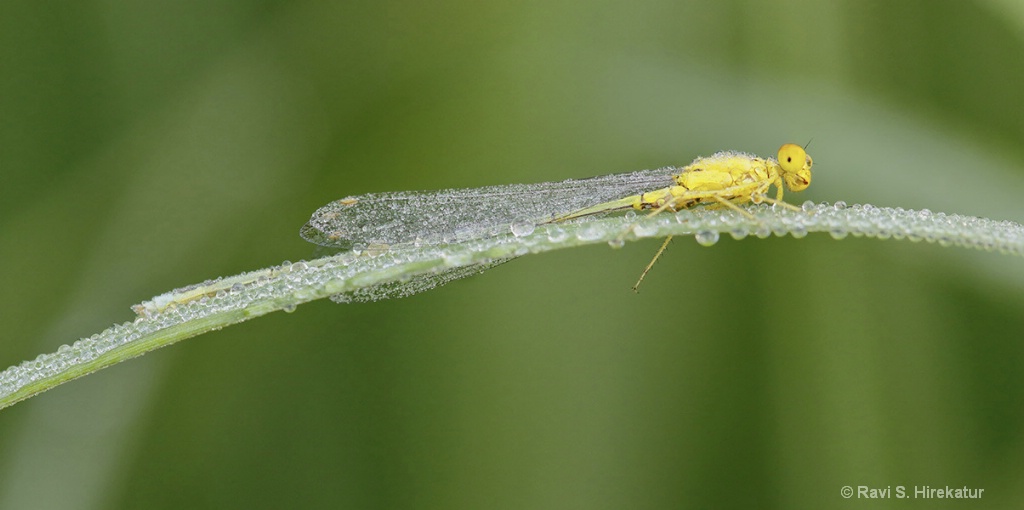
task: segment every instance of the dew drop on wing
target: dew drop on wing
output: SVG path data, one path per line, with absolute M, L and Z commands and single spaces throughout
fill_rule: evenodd
M 533 221 L 526 219 L 519 219 L 512 222 L 510 226 L 510 229 L 513 235 L 517 237 L 521 237 L 529 235 L 533 233 L 536 226 Z

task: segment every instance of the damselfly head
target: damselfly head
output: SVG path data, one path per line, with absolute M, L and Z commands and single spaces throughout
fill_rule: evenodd
M 788 189 L 795 192 L 801 191 L 805 189 L 809 186 L 811 179 L 811 169 L 813 162 L 811 156 L 807 154 L 803 147 L 795 144 L 785 144 L 778 150 L 778 163 L 781 170 L 782 177 Z

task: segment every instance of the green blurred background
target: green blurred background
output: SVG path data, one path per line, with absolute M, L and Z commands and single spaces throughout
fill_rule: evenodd
M 128 306 L 175 287 L 314 255 L 296 233 L 314 209 L 334 198 L 367 192 L 545 181 L 681 164 L 723 148 L 771 155 L 784 142 L 808 143 L 816 164 L 812 188 L 789 199 L 899 206 L 1024 221 L 1024 4 L 1018 1 L 725 1 L 341 2 L 220 0 L 143 2 L 6 0 L 0 6 L 0 279 L 0 366 L 15 364 L 133 317 Z M 629 288 L 658 245 L 656 240 L 534 255 L 410 299 L 351 305 L 318 302 L 209 334 L 79 380 L 0 412 L 0 508 L 1020 508 L 1024 498 L 1024 259 L 918 243 L 815 236 L 722 242 L 708 249 L 678 238 L 636 296 Z M 844 485 L 984 488 L 982 501 L 867 501 L 840 497 Z

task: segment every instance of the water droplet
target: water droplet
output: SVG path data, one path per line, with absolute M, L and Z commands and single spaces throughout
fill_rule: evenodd
M 625 243 L 624 239 L 619 238 L 608 241 L 608 245 L 612 248 L 614 249 L 618 249 L 623 247 Z
M 720 237 L 719 231 L 700 231 L 695 234 L 695 239 L 700 245 L 705 246 L 711 246 L 717 243 Z
M 685 224 L 689 222 L 694 221 L 695 217 L 694 211 L 689 209 L 683 209 L 675 214 L 676 223 L 681 224 Z
M 834 203 L 833 208 L 836 210 L 842 210 L 847 208 L 847 203 L 844 201 L 841 201 L 841 200 Z
M 534 231 L 536 226 L 532 221 L 526 220 L 517 220 L 510 224 L 511 231 L 515 237 L 520 237 L 532 234 Z
M 592 241 L 598 239 L 602 236 L 602 230 L 594 225 L 589 225 L 584 227 L 577 232 L 577 238 L 582 241 Z
M 829 231 L 832 238 L 839 240 L 844 239 L 848 234 L 847 230 L 841 227 L 834 227 Z
M 651 237 L 656 235 L 658 231 L 658 225 L 651 223 L 647 223 L 643 224 L 638 224 L 633 227 L 632 231 L 635 236 L 640 238 L 645 237 Z
M 548 227 L 548 240 L 555 243 L 560 243 L 564 241 L 568 238 L 568 235 L 563 228 L 552 226 L 554 227 Z
M 813 201 L 807 200 L 801 205 L 801 209 L 805 212 L 809 212 L 815 209 L 815 204 Z
M 282 309 L 285 313 L 291 313 L 295 311 L 297 307 L 295 304 L 291 303 L 285 305 Z
M 734 240 L 741 240 L 745 238 L 749 234 L 749 230 L 744 227 L 738 227 L 731 230 L 730 234 Z

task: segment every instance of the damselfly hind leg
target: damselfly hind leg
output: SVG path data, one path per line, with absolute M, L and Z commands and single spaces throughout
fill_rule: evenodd
M 645 268 L 637 281 L 632 288 L 633 292 L 638 294 L 638 289 L 645 277 L 652 268 L 660 256 L 667 248 L 673 237 L 674 236 L 668 235 L 665 240 L 652 259 Z
M 672 238 L 670 234 L 665 240 L 643 271 L 635 285 L 631 289 L 638 294 L 638 288 L 646 276 L 653 267 L 656 262 L 667 248 Z M 709 197 L 712 198 L 722 206 L 732 209 L 744 215 L 753 220 L 757 221 L 757 218 L 749 212 L 743 209 L 731 201 L 718 194 L 714 194 Z M 673 199 L 646 216 L 650 217 L 667 209 L 678 210 L 673 207 L 676 200 Z M 635 227 L 633 223 L 623 235 L 623 237 Z M 685 206 L 678 209 L 686 208 Z

